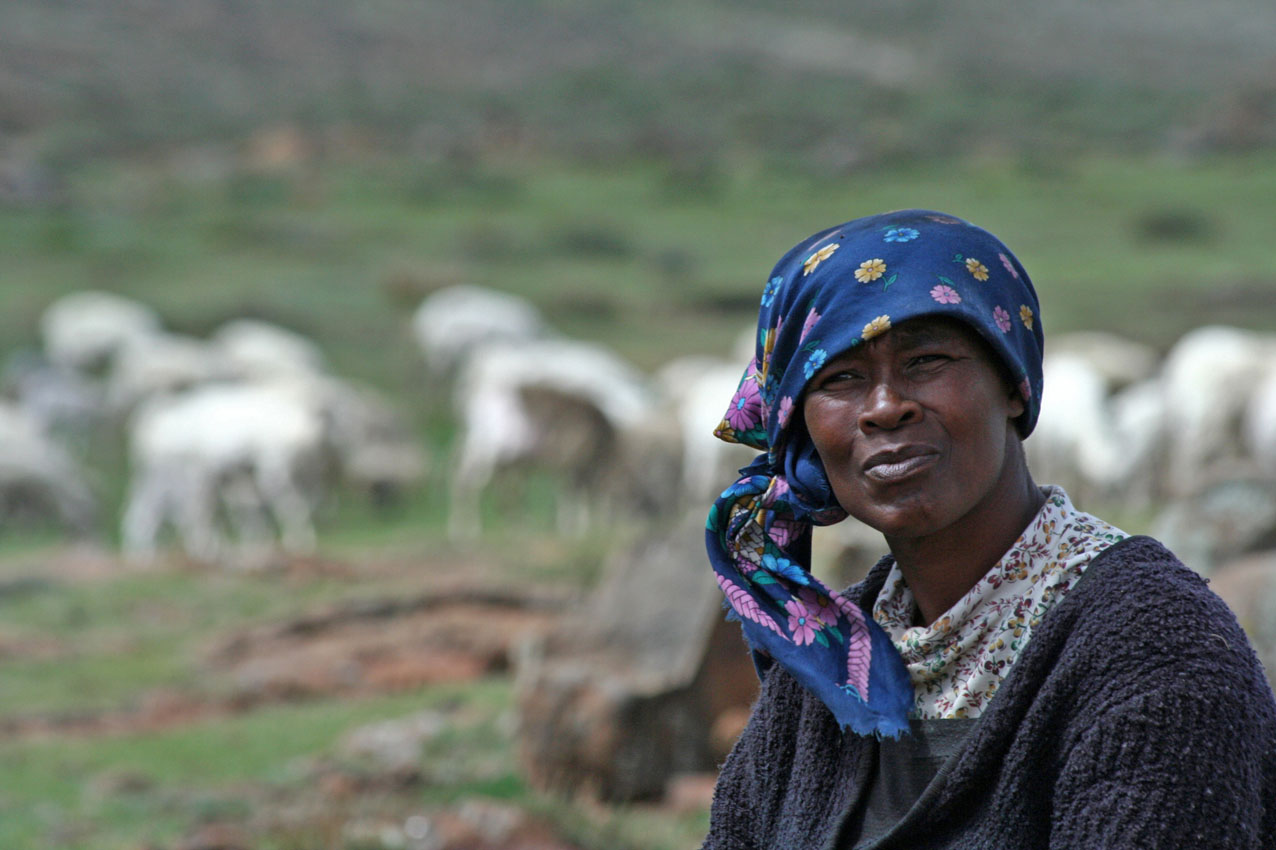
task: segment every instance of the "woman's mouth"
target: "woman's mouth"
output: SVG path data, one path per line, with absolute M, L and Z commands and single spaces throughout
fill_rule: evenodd
M 921 472 L 933 465 L 938 459 L 938 453 L 928 448 L 911 448 L 895 451 L 881 452 L 870 457 L 864 465 L 864 474 L 872 480 L 883 483 L 897 483 Z

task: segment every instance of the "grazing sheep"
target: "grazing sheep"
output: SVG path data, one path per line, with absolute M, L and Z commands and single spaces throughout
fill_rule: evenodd
M 755 449 L 725 442 L 715 436 L 714 431 L 722 421 L 725 407 L 737 389 L 742 374 L 739 363 L 714 357 L 694 355 L 671 360 L 657 372 L 654 383 L 660 390 L 679 429 L 682 461 L 681 488 L 683 496 L 689 504 L 700 504 L 714 497 L 736 479 L 738 470 L 752 462 L 757 453 Z
M 1249 397 L 1268 375 L 1276 371 L 1276 336 L 1224 326 L 1206 326 L 1189 331 L 1168 352 L 1162 372 L 1165 397 L 1165 413 L 1169 444 L 1169 486 L 1174 495 L 1188 495 L 1216 476 L 1228 474 L 1227 468 L 1242 461 L 1243 453 L 1240 436 L 1241 421 Z
M 457 383 L 457 398 L 461 421 L 459 446 L 452 475 L 449 532 L 453 538 L 474 537 L 479 531 L 478 495 L 499 471 L 516 464 L 542 464 L 565 471 L 571 485 L 559 500 L 559 528 L 566 533 L 580 532 L 587 518 L 591 501 L 604 501 L 610 486 L 622 477 L 625 436 L 643 427 L 654 400 L 643 376 L 605 348 L 587 343 L 558 339 L 494 345 L 475 351 Z
M 423 300 L 413 315 L 412 324 L 413 334 L 433 377 L 453 376 L 474 349 L 499 342 L 515 342 L 531 340 L 547 335 L 547 328 L 539 312 L 531 303 L 515 295 L 469 285 L 458 285 L 438 290 Z
M 19 522 L 55 522 L 75 534 L 86 534 L 93 530 L 97 514 L 97 504 L 78 467 L 64 449 L 48 437 L 35 421 L 13 404 L 0 401 L 0 527 Z
M 388 505 L 424 481 L 428 465 L 425 451 L 389 400 L 371 388 L 331 377 L 314 377 L 297 383 L 306 389 L 308 401 L 324 420 L 326 439 L 342 486 L 365 494 L 378 506 Z
M 335 481 L 364 489 L 381 501 L 419 482 L 424 474 L 425 458 L 390 407 L 376 396 L 331 377 L 314 376 L 249 383 L 214 384 L 150 401 L 135 414 L 131 429 L 132 487 L 122 526 L 126 550 L 135 556 L 153 556 L 159 532 L 172 523 L 186 552 L 200 561 L 256 562 L 273 547 L 276 528 L 282 550 L 296 555 L 311 551 L 315 541 L 314 512 Z M 239 539 L 238 551 L 231 551 L 229 529 Z
M 1112 391 L 1118 391 L 1125 387 L 1150 378 L 1156 372 L 1160 358 L 1156 350 L 1151 347 L 1108 332 L 1098 331 L 1077 331 L 1053 336 L 1050 341 L 1049 350 L 1051 355 L 1068 354 L 1080 358 L 1101 375 L 1106 386 Z
M 46 309 L 40 318 L 40 328 L 46 355 L 55 365 L 83 372 L 93 372 L 105 368 L 116 353 L 129 342 L 159 333 L 161 327 L 158 315 L 149 307 L 114 294 L 95 291 L 81 291 L 59 298 Z
M 1159 378 L 1152 377 L 1129 385 L 1113 394 L 1109 400 L 1115 439 L 1119 448 L 1119 460 L 1107 484 L 1109 498 L 1122 500 L 1127 508 L 1145 508 L 1163 498 L 1165 486 L 1164 471 L 1168 437 L 1166 426 L 1165 394 Z
M 99 383 L 68 367 L 55 365 L 39 354 L 20 352 L 6 362 L 3 379 L 4 391 L 44 432 L 57 435 L 61 439 L 84 444 L 92 432 L 106 422 L 105 398 Z
M 1038 479 L 1063 486 L 1076 500 L 1083 501 L 1101 495 L 1119 476 L 1121 459 L 1110 412 L 1107 407 L 1107 387 L 1103 377 L 1086 359 L 1072 354 L 1047 355 L 1043 363 L 1043 392 L 1041 413 L 1035 430 L 1024 444 L 1031 468 Z
M 206 341 L 191 337 L 166 333 L 158 333 L 131 340 L 117 351 L 106 381 L 106 397 L 108 409 L 123 418 L 149 398 L 176 393 L 199 385 L 235 379 L 236 372 L 232 362 L 216 347 Z
M 1253 459 L 1256 471 L 1267 478 L 1276 480 L 1276 368 L 1256 388 L 1246 410 L 1244 422 L 1244 440 L 1249 456 Z
M 278 385 L 229 385 L 198 388 L 182 395 L 154 400 L 139 410 L 132 422 L 130 448 L 133 480 L 122 524 L 123 547 L 131 557 L 153 557 L 160 530 L 171 522 L 187 554 L 204 562 L 218 562 L 228 558 L 228 540 L 219 521 L 223 514 L 239 531 L 242 555 L 253 555 L 269 542 L 269 523 L 277 524 L 283 549 L 295 554 L 310 551 L 315 539 L 312 515 L 317 499 L 313 484 L 322 477 L 325 457 L 323 422 L 298 394 Z
M 1030 465 L 1039 479 L 1061 485 L 1080 502 L 1095 500 L 1147 506 L 1160 492 L 1158 470 L 1164 446 L 1164 396 L 1158 378 L 1144 378 L 1112 392 L 1115 379 L 1098 368 L 1089 356 L 1075 351 L 1052 352 L 1044 357 L 1042 411 L 1035 431 L 1024 443 Z
M 304 336 L 270 323 L 252 319 L 235 319 L 224 324 L 211 335 L 211 343 L 223 353 L 235 373 L 244 379 L 263 379 L 301 375 L 318 375 L 325 371 L 325 359 L 319 347 Z

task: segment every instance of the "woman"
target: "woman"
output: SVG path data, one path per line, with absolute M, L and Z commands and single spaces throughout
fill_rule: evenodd
M 856 220 L 804 240 L 779 261 L 762 295 L 757 350 L 717 434 L 764 451 L 718 501 L 709 516 L 707 544 L 715 574 L 754 654 L 763 688 L 748 725 L 721 771 L 705 848 L 907 848 L 1276 847 L 1276 702 L 1236 619 L 1200 579 L 1151 538 L 1132 536 L 1075 508 L 1061 488 L 1036 486 L 1020 441 L 1031 433 L 1040 407 L 1043 337 L 1036 294 L 1022 265 L 996 237 L 952 216 L 912 209 Z M 891 551 L 862 582 L 837 595 L 808 572 L 810 528 L 849 516 L 882 531 Z

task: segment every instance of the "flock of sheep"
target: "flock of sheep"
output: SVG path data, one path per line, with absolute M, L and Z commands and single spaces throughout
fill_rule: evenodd
M 9 398 L 0 409 L 0 493 L 6 509 L 0 522 L 22 513 L 46 513 L 74 532 L 94 532 L 100 513 L 72 448 L 94 445 L 86 436 L 94 430 L 122 427 L 128 446 L 129 486 L 120 527 L 125 554 L 138 559 L 152 558 L 165 528 L 172 527 L 182 548 L 193 558 L 210 562 L 259 563 L 281 547 L 292 554 L 310 551 L 315 542 L 314 513 L 337 486 L 356 487 L 378 495 L 418 485 L 425 475 L 425 452 L 392 406 L 374 392 L 328 373 L 320 348 L 298 334 L 265 322 L 243 319 L 229 321 L 205 339 L 168 332 L 150 307 L 109 293 L 79 292 L 54 301 L 41 316 L 42 352 L 10 364 L 6 380 Z
M 314 548 L 316 511 L 338 486 L 383 495 L 424 483 L 427 453 L 388 399 L 329 373 L 319 346 L 295 333 L 261 321 L 235 319 L 203 339 L 169 333 L 150 307 L 104 292 L 80 292 L 54 302 L 41 317 L 42 355 L 11 363 L 0 413 L 0 522 L 43 510 L 72 530 L 86 531 L 102 520 L 72 447 L 92 428 L 121 424 L 128 442 L 129 488 L 119 525 L 125 553 L 139 559 L 153 556 L 166 526 L 189 556 L 207 562 L 254 563 L 279 551 L 302 554 Z M 678 358 L 647 375 L 603 345 L 563 337 L 526 299 L 474 286 L 454 286 L 429 295 L 411 318 L 433 395 L 445 395 L 457 427 L 452 457 L 436 467 L 449 491 L 448 531 L 456 539 L 472 538 L 480 532 L 480 495 L 500 473 L 515 465 L 540 465 L 556 471 L 563 484 L 556 500 L 559 531 L 571 535 L 611 513 L 674 517 L 703 507 L 751 455 L 711 436 L 748 360 L 752 334 L 746 330 L 736 352 Z M 1026 446 L 1038 481 L 1063 484 L 1084 507 L 1095 501 L 1154 506 L 1192 495 L 1210 482 L 1236 476 L 1276 481 L 1276 335 L 1212 325 L 1186 333 L 1166 354 L 1104 332 L 1065 334 L 1048 339 L 1043 416 Z

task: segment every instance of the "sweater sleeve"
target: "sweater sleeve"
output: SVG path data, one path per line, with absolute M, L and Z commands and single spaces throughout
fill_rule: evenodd
M 1199 693 L 1185 689 L 1152 691 L 1127 700 L 1098 716 L 1067 754 L 1054 803 L 1050 848 L 1120 847 L 1125 848 L 1240 848 L 1258 850 L 1272 847 L 1273 836 L 1264 834 L 1264 760 L 1271 754 L 1270 722 L 1257 723 L 1237 693 Z
M 715 789 L 710 821 L 710 831 L 701 850 L 763 850 L 772 846 L 778 812 L 786 792 L 793 765 L 801 698 L 791 677 L 775 664 L 765 674 L 760 695 L 744 730 L 723 765 Z

